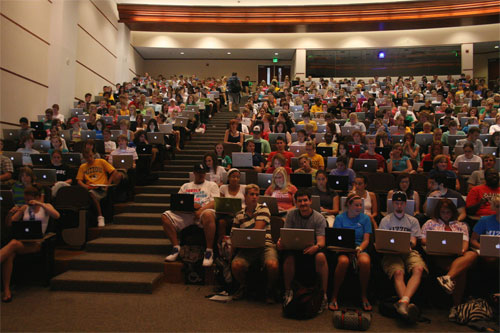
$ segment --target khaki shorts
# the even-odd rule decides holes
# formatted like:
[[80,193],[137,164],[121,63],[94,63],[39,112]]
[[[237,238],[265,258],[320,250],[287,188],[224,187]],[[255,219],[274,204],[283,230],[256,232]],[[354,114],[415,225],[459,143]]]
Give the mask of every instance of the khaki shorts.
[[248,267],[257,263],[259,264],[261,268],[264,267],[265,262],[272,260],[278,261],[278,256],[275,244],[270,243],[266,243],[266,246],[262,248],[250,249],[239,249],[233,261],[237,261],[239,262],[248,269]]
[[407,272],[411,272],[415,267],[422,267],[428,274],[428,269],[425,262],[420,255],[418,251],[413,250],[408,254],[404,255],[384,254],[382,261],[382,266],[383,270],[388,276],[391,280],[396,271],[399,270],[405,271],[405,265]]
[[206,209],[201,213],[200,219],[196,219],[195,214],[186,212],[175,212],[168,210],[162,214],[168,217],[172,222],[177,231],[180,231],[191,225],[196,224],[202,227],[200,221],[201,217],[205,214],[213,214],[215,218],[215,209]]

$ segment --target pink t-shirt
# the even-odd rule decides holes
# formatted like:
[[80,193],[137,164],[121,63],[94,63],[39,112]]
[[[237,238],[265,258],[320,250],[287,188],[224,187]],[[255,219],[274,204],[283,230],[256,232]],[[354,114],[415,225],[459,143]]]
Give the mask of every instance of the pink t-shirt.
[[294,207],[293,198],[296,192],[297,192],[297,188],[293,185],[290,185],[287,192],[283,192],[280,190],[273,190],[271,186],[269,186],[265,193],[266,196],[271,196],[276,198],[279,210],[287,210]]

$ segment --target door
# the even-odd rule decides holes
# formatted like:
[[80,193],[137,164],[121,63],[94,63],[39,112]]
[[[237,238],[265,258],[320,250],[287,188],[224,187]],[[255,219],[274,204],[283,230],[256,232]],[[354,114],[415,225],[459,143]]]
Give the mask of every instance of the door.
[[489,89],[494,89],[495,87],[496,82],[500,75],[500,59],[496,58],[494,59],[488,59],[488,85]]
[[276,76],[279,82],[283,82],[286,75],[288,75],[291,81],[292,78],[290,77],[291,73],[291,66],[287,65],[277,66],[279,65],[258,65],[258,85],[263,79],[268,84],[270,84],[272,79]]

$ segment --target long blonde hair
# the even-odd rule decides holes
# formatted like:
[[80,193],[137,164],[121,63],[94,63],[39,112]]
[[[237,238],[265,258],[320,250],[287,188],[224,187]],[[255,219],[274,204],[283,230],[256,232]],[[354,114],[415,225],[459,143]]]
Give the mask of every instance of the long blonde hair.
[[[278,190],[282,192],[286,193],[290,184],[290,181],[289,176],[285,168],[283,167],[278,167],[278,168],[274,170],[272,180],[271,187],[273,191]],[[278,187],[275,181],[276,174],[280,174],[279,173],[283,175],[284,181],[283,188]]]

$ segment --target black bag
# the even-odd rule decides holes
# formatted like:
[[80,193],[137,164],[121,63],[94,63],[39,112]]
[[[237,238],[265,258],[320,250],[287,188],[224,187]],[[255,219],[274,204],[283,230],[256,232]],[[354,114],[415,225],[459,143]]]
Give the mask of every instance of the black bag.
[[293,297],[289,304],[283,307],[283,313],[285,317],[297,319],[309,319],[315,317],[318,313],[320,309],[323,299],[324,292],[323,291],[318,284],[312,287],[305,287],[295,282],[293,289]]
[[78,227],[79,223],[79,219],[80,217],[78,208],[72,208],[69,207],[65,208],[58,208],[58,212],[60,213],[60,217],[57,222],[57,225],[58,223],[60,229],[74,228]]
[[196,245],[182,245],[179,255],[184,263],[183,270],[186,285],[187,284],[192,284],[203,285],[205,282],[205,271],[203,268],[202,263],[204,252],[203,247]]
[[370,327],[371,323],[372,316],[370,312],[365,312],[355,309],[347,309],[343,310],[339,310],[334,312],[333,317],[333,323],[335,328],[341,329],[345,329],[361,331],[366,331]]
[[395,307],[394,306],[395,303],[399,301],[399,298],[396,296],[392,296],[390,297],[385,299],[379,303],[379,311],[382,316],[392,318],[399,318],[400,316]]
[[237,78],[235,77],[230,77],[228,80],[228,88],[231,93],[238,93],[242,90],[239,82]]

